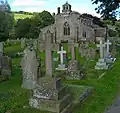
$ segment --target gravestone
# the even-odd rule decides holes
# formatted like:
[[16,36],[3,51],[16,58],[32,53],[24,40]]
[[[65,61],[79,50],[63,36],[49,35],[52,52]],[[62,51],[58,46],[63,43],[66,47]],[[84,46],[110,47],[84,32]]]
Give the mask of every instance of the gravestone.
[[110,64],[115,62],[116,58],[113,58],[111,55],[110,51],[110,47],[108,47],[112,44],[108,39],[106,43],[105,43],[107,47],[107,48],[104,49],[106,50],[105,53],[106,53],[105,56],[106,63]]
[[21,38],[21,48],[24,49],[26,45],[26,39],[25,38]]
[[2,58],[1,65],[1,75],[8,77],[10,77],[12,73],[12,59],[10,57],[6,56],[2,56],[1,60]]
[[22,88],[31,89],[33,89],[35,86],[37,81],[38,73],[38,67],[39,65],[38,60],[36,55],[36,51],[32,48],[34,47],[29,46],[24,50],[23,54],[24,53],[23,57],[21,61],[22,73],[23,79]]
[[67,87],[62,85],[61,80],[62,79],[58,78],[54,77],[55,78],[47,77],[42,77],[39,79],[39,83],[37,84],[35,89],[33,90],[32,95],[32,96],[29,101],[30,106],[41,110],[44,111],[46,111],[58,113],[69,113],[71,111],[72,105],[71,101],[71,96],[68,92]]
[[51,36],[52,36],[50,32],[51,31],[47,31],[45,45],[45,56],[46,70],[46,75],[51,76],[52,76],[52,59],[51,46]]
[[63,62],[64,58],[63,55],[66,54],[66,51],[63,50],[63,46],[61,46],[61,51],[56,52],[59,54],[60,54],[60,65],[59,63],[58,68],[55,69],[58,70],[66,70],[68,68],[65,68],[65,64]]
[[104,57],[104,53],[105,43],[104,45],[102,40],[100,40],[100,44],[96,46],[100,48],[100,58],[96,64],[95,69],[99,70],[104,69],[108,69],[108,66],[105,61]]
[[52,72],[52,62],[51,45],[51,33],[48,31],[46,34],[46,46],[45,44],[46,51],[45,49],[46,57],[45,56],[46,64],[46,75],[42,77],[39,79],[37,84],[32,93],[32,95],[29,101],[29,104],[31,107],[39,109],[43,111],[46,111],[58,113],[68,113],[70,112],[72,103],[70,103],[71,101],[71,96],[68,92],[67,87],[62,85],[61,80],[61,79],[57,77],[53,77]]
[[4,47],[3,42],[0,42],[0,56],[3,56]]
[[84,76],[83,72],[78,68],[80,66],[79,62],[75,60],[71,60],[68,64],[68,68],[67,69],[65,78],[68,80],[79,80],[83,78]]

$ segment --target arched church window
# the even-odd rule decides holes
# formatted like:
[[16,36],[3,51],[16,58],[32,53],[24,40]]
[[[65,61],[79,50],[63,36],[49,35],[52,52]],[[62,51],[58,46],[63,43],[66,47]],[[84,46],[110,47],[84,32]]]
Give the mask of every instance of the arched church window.
[[86,37],[86,33],[87,32],[83,31],[83,37]]
[[66,21],[64,24],[64,35],[70,35],[70,27],[68,23]]

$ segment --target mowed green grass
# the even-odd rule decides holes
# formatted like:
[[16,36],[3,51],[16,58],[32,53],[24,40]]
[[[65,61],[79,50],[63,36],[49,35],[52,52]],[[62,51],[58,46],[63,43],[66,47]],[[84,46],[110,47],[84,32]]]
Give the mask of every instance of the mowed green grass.
[[14,14],[14,16],[15,20],[28,18],[30,18],[34,15],[21,14]]
[[[87,70],[86,73],[87,74],[84,80],[76,81],[66,81],[66,83],[69,83],[77,85],[82,85],[94,87],[94,90],[92,96],[91,96],[82,104],[77,105],[75,108],[73,113],[103,113],[106,107],[111,104],[119,92],[120,78],[120,68],[119,70],[120,64],[120,58],[118,55],[118,58],[114,65],[112,69],[108,70],[104,76],[99,80],[96,79],[104,72],[102,71],[96,71],[94,70],[94,66],[96,61],[89,61],[87,66],[86,69]],[[3,113],[4,110],[8,110],[12,109],[12,113],[27,113],[25,112],[34,113],[50,113],[48,112],[41,112],[38,110],[33,109],[29,108],[28,107],[23,109],[23,106],[28,104],[29,95],[27,90],[21,88],[20,85],[22,81],[21,80],[21,71],[19,68],[15,67],[13,69],[13,75],[10,80],[2,83],[0,83],[0,93],[3,92],[2,96],[5,92],[5,97],[6,99],[6,95],[8,95],[8,100],[10,101],[5,100],[4,102],[2,101],[0,105],[0,113]],[[4,49],[7,51],[12,52],[17,51],[14,47],[8,47]],[[14,58],[13,60],[13,64],[19,65],[20,61],[20,58]],[[84,65],[84,59],[83,57],[81,61]],[[44,59],[44,53],[42,53],[42,59]],[[78,56],[77,54],[78,59],[80,58],[79,54]],[[19,46],[18,48],[18,51],[20,50]],[[0,97],[0,102],[1,100],[1,95]],[[10,94],[7,94],[8,91]],[[3,97],[2,99],[4,99]]]

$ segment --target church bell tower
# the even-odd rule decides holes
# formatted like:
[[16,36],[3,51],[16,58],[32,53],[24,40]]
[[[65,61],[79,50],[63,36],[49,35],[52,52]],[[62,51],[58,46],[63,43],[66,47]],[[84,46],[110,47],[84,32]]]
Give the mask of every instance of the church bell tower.
[[73,10],[71,10],[71,5],[67,2],[63,5],[63,9],[62,12],[65,13],[69,13]]

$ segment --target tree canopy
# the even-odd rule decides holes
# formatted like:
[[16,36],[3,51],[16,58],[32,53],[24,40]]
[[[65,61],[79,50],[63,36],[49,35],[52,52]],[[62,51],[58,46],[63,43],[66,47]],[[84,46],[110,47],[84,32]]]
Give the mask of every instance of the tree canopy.
[[5,41],[8,37],[9,36],[8,23],[7,16],[5,12],[0,12],[0,42],[3,41]]
[[102,15],[101,16],[105,19],[108,19],[115,20],[117,16],[120,16],[120,11],[118,10],[120,7],[120,0],[91,0],[93,4],[99,4],[97,8],[94,10],[98,11],[96,12]]
[[15,27],[15,33],[17,38],[23,38],[21,37],[32,38],[38,38],[40,31],[40,29],[45,27],[54,23],[54,18],[48,11],[44,11],[40,13],[34,13],[32,18],[28,18],[22,19],[17,21],[17,23]]

